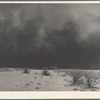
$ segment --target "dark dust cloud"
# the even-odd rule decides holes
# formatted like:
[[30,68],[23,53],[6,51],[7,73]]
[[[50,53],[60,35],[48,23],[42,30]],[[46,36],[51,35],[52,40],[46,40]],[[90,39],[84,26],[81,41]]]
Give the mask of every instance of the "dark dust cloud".
[[62,68],[90,68],[99,69],[100,63],[100,5],[94,4],[0,4],[0,65],[1,67],[5,66],[10,67],[21,67],[25,66],[32,67],[41,67],[48,66],[46,67],[54,66]]

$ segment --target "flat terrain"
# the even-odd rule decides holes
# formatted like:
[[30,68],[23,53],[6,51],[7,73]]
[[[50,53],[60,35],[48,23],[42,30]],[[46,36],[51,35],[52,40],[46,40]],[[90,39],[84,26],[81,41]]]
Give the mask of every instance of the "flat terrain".
[[[99,91],[100,89],[100,78],[96,78],[96,80],[95,81],[91,79],[92,80],[87,80],[91,82],[89,83],[90,87],[89,88],[86,84],[86,78],[82,76],[80,77],[76,76],[77,82],[75,83],[73,83],[73,75],[70,75],[69,72],[74,72],[74,76],[75,76],[77,72],[79,75],[81,73],[81,70],[80,73],[76,70],[65,69],[53,70],[47,70],[46,73],[42,70],[40,70],[28,69],[28,73],[27,71],[26,73],[24,69],[13,69],[11,68],[7,69],[2,69],[4,68],[0,69],[0,91]],[[93,74],[96,73],[98,77],[100,73],[100,72],[95,70],[93,71],[84,71],[88,73],[93,72]],[[90,77],[89,79],[92,77],[90,76],[88,77]],[[91,85],[93,82],[93,86]],[[47,74],[48,73],[50,74]]]

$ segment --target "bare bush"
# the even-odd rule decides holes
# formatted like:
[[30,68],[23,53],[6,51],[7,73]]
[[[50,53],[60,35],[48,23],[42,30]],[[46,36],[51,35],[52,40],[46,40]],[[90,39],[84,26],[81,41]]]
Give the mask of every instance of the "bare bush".
[[100,74],[99,72],[99,74],[95,72],[91,71],[70,71],[66,73],[67,75],[71,76],[73,80],[71,81],[71,85],[82,85],[80,84],[85,85],[86,88],[95,88],[97,84],[100,84],[100,76],[99,78]]
[[[99,73],[96,73],[92,71],[90,72],[85,72],[84,75],[86,78],[87,89],[88,88],[95,88],[98,83],[99,85],[100,81],[99,78],[100,78],[98,74]],[[99,80],[99,81],[98,82],[98,80]]]
[[23,71],[23,73],[27,74],[31,74],[30,73],[29,69],[25,68]]
[[49,73],[48,69],[44,69],[42,73],[42,75],[46,76],[50,76],[50,71]]
[[72,85],[74,85],[78,84],[78,80],[83,76],[83,71],[71,71],[66,74],[70,76],[73,78]]

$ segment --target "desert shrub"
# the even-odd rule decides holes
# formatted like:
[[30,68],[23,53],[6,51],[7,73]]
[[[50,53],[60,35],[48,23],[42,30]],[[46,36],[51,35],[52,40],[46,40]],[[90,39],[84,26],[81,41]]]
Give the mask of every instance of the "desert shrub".
[[71,76],[73,80],[71,81],[71,85],[81,85],[81,84],[85,85],[86,88],[95,88],[98,83],[99,85],[100,81],[100,76],[99,78],[100,74],[97,73],[93,71],[70,71],[66,73],[68,74],[67,75]]
[[30,73],[29,69],[25,68],[23,71],[23,73],[28,74]]
[[53,66],[52,66],[49,67],[50,70],[55,70],[53,71],[57,70],[57,67]]
[[51,70],[55,73],[59,74],[59,70],[58,72],[59,69],[57,67],[53,66],[49,68],[51,69],[49,70]]
[[83,86],[81,87],[85,87],[86,83],[86,77],[82,76],[78,79],[77,84]]
[[44,69],[42,72],[42,75],[46,76],[50,76],[50,71],[49,73],[48,69]]
[[84,75],[86,78],[86,84],[87,88],[95,88],[96,85],[100,83],[99,76],[99,74],[95,72],[91,71],[92,72],[85,72]]
[[73,81],[71,81],[72,83],[72,85],[74,85],[78,84],[78,80],[83,76],[83,71],[69,71],[71,72],[67,72],[66,74],[72,77]]
[[[66,82],[65,86],[72,85],[73,84],[73,80],[72,76],[67,75],[65,76],[64,74],[64,81]],[[62,77],[63,77],[63,76],[62,75]]]

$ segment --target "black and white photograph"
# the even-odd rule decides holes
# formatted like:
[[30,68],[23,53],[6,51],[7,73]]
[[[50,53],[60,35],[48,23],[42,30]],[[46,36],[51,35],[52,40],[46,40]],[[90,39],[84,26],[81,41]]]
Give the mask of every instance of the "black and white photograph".
[[0,91],[83,91],[81,92],[90,91],[100,91],[100,4],[78,3],[50,3],[0,3]]

